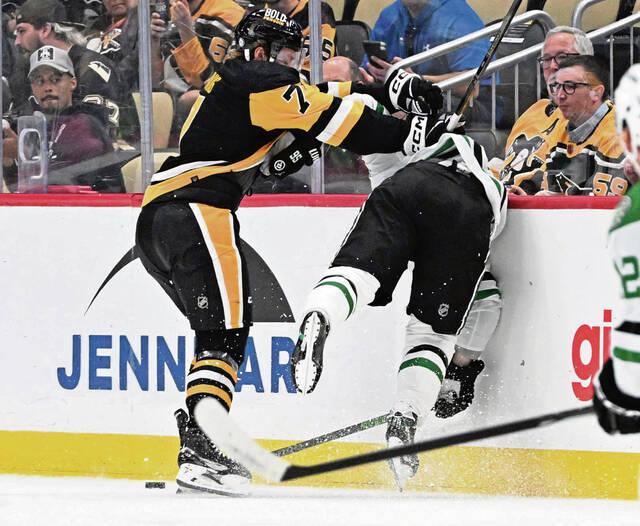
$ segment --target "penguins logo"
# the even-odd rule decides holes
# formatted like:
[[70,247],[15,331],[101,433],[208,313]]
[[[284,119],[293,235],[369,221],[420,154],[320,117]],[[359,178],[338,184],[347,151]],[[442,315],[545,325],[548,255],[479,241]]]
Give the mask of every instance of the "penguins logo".
[[[295,321],[291,308],[284,292],[273,272],[257,252],[244,240],[240,240],[242,251],[245,256],[250,280],[250,297],[252,297],[252,310],[254,323],[266,323],[275,322],[294,323]],[[86,314],[100,293],[114,276],[127,265],[139,257],[135,246],[126,252],[106,277],[93,297],[84,314]]]

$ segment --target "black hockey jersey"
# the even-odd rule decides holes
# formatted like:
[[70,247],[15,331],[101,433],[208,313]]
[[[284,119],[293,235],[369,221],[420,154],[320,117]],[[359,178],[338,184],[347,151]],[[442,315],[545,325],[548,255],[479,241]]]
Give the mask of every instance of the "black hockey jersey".
[[235,59],[225,63],[224,67],[207,82],[193,106],[181,132],[179,157],[170,157],[153,177],[143,199],[143,206],[153,202],[177,199],[208,204],[212,206],[235,209],[257,176],[259,166],[276,141],[288,130],[299,130],[307,133],[322,142],[336,146],[340,145],[357,153],[389,152],[400,151],[409,131],[408,122],[377,114],[357,101],[343,100],[328,93],[347,94],[351,91],[352,83],[330,83],[320,87],[301,82],[298,71],[275,63]]

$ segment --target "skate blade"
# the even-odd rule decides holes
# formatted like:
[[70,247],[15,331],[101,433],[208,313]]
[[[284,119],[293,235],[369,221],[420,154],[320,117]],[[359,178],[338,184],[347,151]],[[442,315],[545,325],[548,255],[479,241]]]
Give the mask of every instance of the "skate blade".
[[206,468],[192,464],[183,464],[180,468],[176,481],[179,493],[200,494],[211,494],[230,497],[245,497],[249,495],[249,480],[244,477],[236,475],[229,475],[217,476]]
[[[400,492],[403,492],[405,486],[408,480],[413,477],[414,473],[410,467],[401,461],[401,457],[397,457],[388,460],[388,464],[394,476],[397,487]],[[387,443],[389,448],[398,447],[404,445],[402,441],[395,437],[390,437]]]

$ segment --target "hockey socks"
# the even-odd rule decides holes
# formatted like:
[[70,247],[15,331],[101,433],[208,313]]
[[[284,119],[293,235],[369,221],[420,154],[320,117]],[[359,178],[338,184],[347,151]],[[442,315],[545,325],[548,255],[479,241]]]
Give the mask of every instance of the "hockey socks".
[[215,351],[201,351],[194,357],[187,377],[186,404],[192,416],[196,402],[207,396],[213,397],[229,411],[233,400],[233,395],[238,378],[238,364],[226,353]]
[[337,323],[347,320],[355,311],[359,304],[367,304],[374,300],[375,294],[379,287],[379,282],[374,276],[362,270],[350,267],[334,267],[329,269],[328,274],[323,277],[308,296],[304,311],[305,315],[312,311],[318,311],[324,315],[328,324],[332,326]]
[[391,410],[392,414],[399,411],[406,415],[409,411],[417,414],[419,419],[429,413],[437,398],[446,372],[454,352],[455,336],[434,333],[430,326],[411,316],[406,331],[406,339],[404,355],[399,367],[397,379],[397,392],[396,401]]

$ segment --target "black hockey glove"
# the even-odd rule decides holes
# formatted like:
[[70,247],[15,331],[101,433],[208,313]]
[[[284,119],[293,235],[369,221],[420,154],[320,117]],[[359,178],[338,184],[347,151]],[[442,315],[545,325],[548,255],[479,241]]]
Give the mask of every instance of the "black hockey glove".
[[389,98],[394,108],[411,114],[427,116],[435,116],[443,106],[443,96],[440,88],[436,85],[417,74],[408,72],[401,69],[396,69],[385,82],[385,87]]
[[594,382],[594,393],[593,402],[599,423],[603,430],[610,434],[620,433],[625,434],[640,432],[640,399],[626,395],[619,390],[615,382],[612,359],[608,359]]
[[438,418],[448,418],[467,409],[473,401],[475,392],[474,387],[477,376],[481,373],[485,365],[482,360],[474,360],[464,367],[451,363],[447,369],[445,378],[436,402],[434,408],[435,413]]
[[272,157],[269,163],[269,174],[281,179],[287,176],[297,172],[305,165],[310,166],[320,158],[320,153],[321,143],[315,139],[311,138],[298,138],[290,145],[279,152]]
[[455,127],[453,131],[448,131],[449,122],[454,118],[454,114],[444,114],[437,118],[433,117],[413,116],[410,121],[410,131],[403,145],[403,152],[407,155],[412,155],[424,148],[432,145],[436,143],[444,133],[458,133],[463,134],[465,121],[462,117]]

